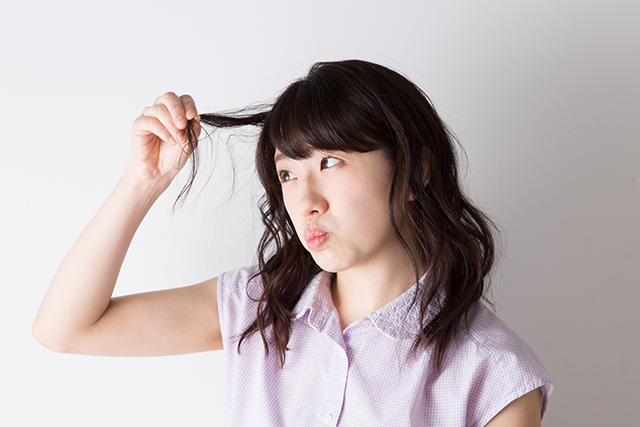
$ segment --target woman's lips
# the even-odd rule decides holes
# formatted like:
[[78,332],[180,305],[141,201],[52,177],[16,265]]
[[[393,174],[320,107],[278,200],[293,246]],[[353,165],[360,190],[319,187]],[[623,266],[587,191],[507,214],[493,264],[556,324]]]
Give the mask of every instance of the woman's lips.
[[304,237],[307,243],[308,248],[313,251],[318,250],[328,241],[331,236],[330,232],[318,226],[310,226],[305,229]]

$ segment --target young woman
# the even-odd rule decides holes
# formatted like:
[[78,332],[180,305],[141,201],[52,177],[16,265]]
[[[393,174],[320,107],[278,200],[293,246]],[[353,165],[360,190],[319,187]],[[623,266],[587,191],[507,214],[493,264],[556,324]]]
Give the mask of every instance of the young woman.
[[[133,125],[131,159],[115,189],[67,255],[52,281],[33,326],[36,340],[55,351],[116,356],[152,356],[227,349],[227,414],[229,425],[284,426],[538,426],[554,385],[532,350],[482,304],[494,258],[493,224],[467,200],[459,186],[454,141],[423,91],[399,74],[382,66],[362,61],[316,63],[305,78],[291,84],[270,107],[224,115],[198,115],[193,98],[167,93],[144,111]],[[257,266],[232,271],[194,286],[117,298],[111,297],[125,253],[144,215],[195,151],[201,122],[214,127],[261,125],[256,154],[257,171],[266,193],[260,206],[265,230],[258,248]]]

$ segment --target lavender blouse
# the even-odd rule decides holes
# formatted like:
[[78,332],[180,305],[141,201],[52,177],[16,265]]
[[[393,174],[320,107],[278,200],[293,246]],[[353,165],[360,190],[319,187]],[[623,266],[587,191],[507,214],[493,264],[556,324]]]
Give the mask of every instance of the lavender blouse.
[[418,307],[412,303],[416,285],[390,303],[342,330],[331,296],[329,274],[321,273],[310,282],[294,311],[295,319],[284,366],[281,368],[274,349],[266,356],[260,335],[256,334],[243,342],[238,353],[237,338],[255,319],[257,304],[250,298],[259,296],[262,285],[260,277],[246,284],[256,269],[239,269],[221,275],[218,281],[219,314],[226,356],[225,391],[227,426],[364,426],[368,427],[381,426],[484,426],[511,401],[539,387],[543,414],[553,387],[550,377],[530,347],[482,304],[477,304],[469,314],[469,333],[460,334],[452,343],[438,374],[430,368],[431,351],[424,351],[411,358],[407,357],[418,328]]

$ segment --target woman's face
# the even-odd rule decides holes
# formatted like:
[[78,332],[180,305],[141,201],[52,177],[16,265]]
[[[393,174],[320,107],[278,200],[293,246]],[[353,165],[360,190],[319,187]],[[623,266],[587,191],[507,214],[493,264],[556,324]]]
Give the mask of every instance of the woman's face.
[[367,153],[351,152],[325,152],[315,151],[307,159],[293,160],[276,151],[274,158],[280,181],[286,209],[294,225],[298,237],[320,267],[325,271],[338,272],[355,269],[379,268],[388,263],[395,263],[398,256],[406,256],[395,235],[389,217],[389,198],[393,173],[393,164],[382,150]]

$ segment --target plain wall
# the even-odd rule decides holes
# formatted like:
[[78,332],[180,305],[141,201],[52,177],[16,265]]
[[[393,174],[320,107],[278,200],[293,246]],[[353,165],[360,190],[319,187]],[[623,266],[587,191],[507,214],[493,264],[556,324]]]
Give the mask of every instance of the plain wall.
[[[398,70],[424,88],[467,151],[466,183],[470,193],[501,227],[505,248],[493,282],[498,314],[535,349],[557,385],[543,424],[549,426],[639,425],[640,346],[638,342],[640,253],[640,1],[623,1],[320,1],[113,1],[109,2],[49,1],[3,2],[0,6],[0,123],[1,127],[0,316],[0,426],[224,426],[222,377],[224,352],[160,358],[120,359],[56,354],[38,345],[31,337],[31,324],[50,280],[66,252],[113,187],[127,162],[130,125],[144,107],[165,91],[193,94],[202,112],[229,109],[272,98],[316,61],[355,58],[375,61]],[[128,253],[116,292],[122,294],[193,284],[252,261],[259,228],[254,206],[259,193],[252,180],[250,139],[234,143],[239,180],[235,195],[230,196],[228,152],[220,148],[217,167],[208,183],[199,180],[202,192],[174,215],[170,208],[180,185],[173,185],[146,218]]]

